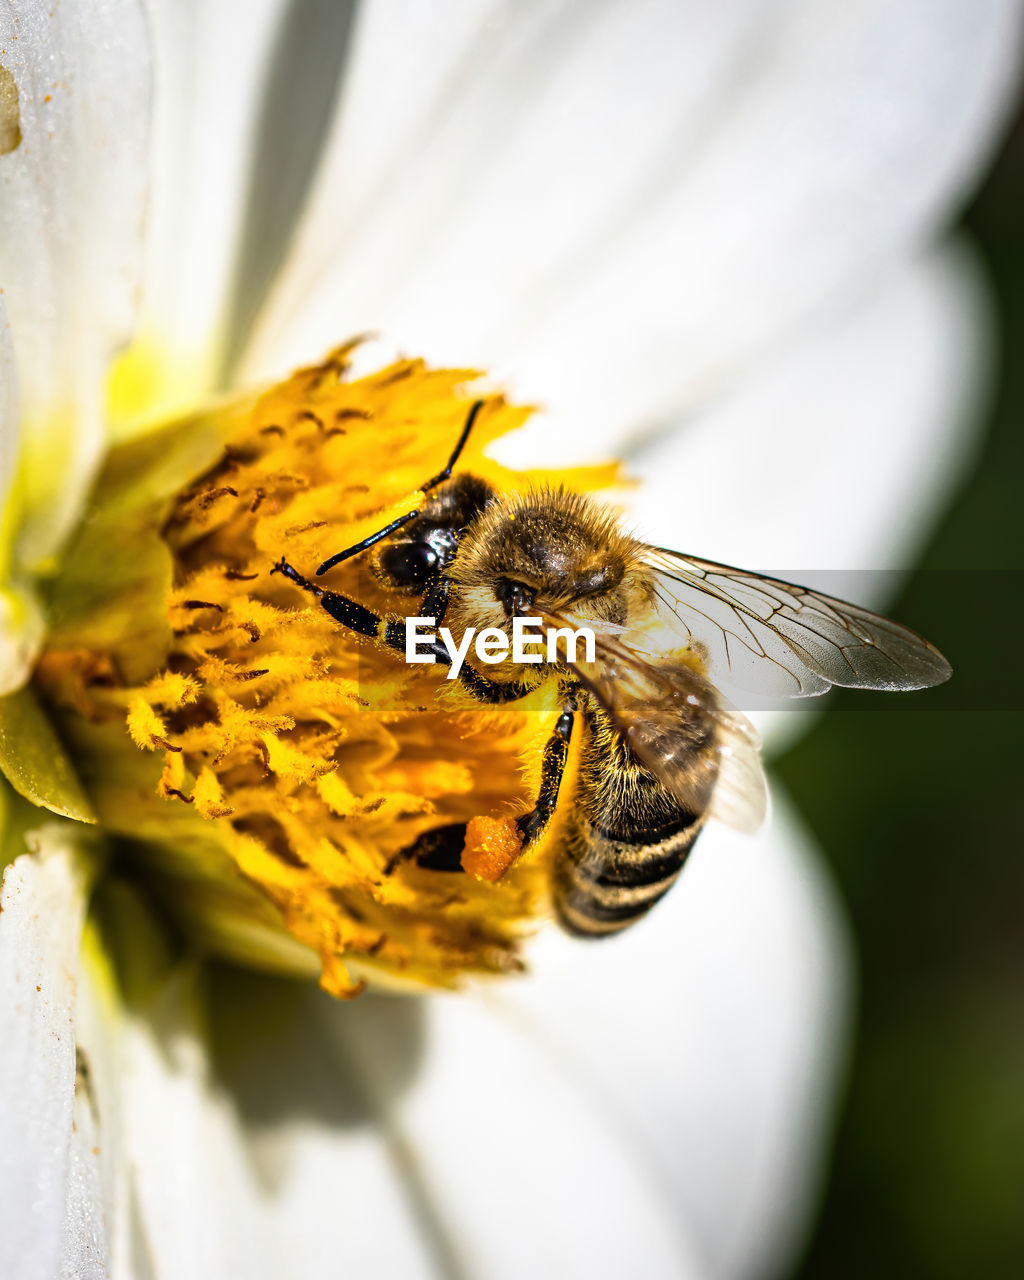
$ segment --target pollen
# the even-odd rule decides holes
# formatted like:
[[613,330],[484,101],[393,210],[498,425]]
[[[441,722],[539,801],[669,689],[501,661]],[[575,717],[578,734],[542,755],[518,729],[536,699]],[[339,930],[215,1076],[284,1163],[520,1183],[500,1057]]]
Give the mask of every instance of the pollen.
[[[548,868],[544,851],[522,854],[514,819],[532,805],[545,740],[558,710],[547,685],[514,705],[484,707],[438,666],[407,665],[401,654],[343,628],[311,597],[271,571],[282,556],[310,577],[322,561],[417,507],[423,482],[442,467],[480,390],[474,369],[429,369],[422,360],[404,360],[362,379],[349,377],[349,347],[275,385],[114,448],[95,489],[92,505],[54,589],[54,626],[36,680],[74,754],[101,819],[185,929],[224,956],[263,967],[320,974],[321,984],[338,996],[356,995],[367,981],[452,987],[465,975],[521,969],[522,940],[549,914]],[[489,395],[458,467],[508,491],[562,482],[576,489],[605,488],[619,479],[614,465],[559,473],[508,471],[486,456],[492,441],[523,423],[530,412]],[[390,619],[417,615],[420,601],[386,589],[363,554],[334,568],[322,582]],[[462,870],[441,871],[419,866],[408,852],[421,834],[454,824],[469,824]]]
[[462,867],[467,873],[485,881],[496,882],[512,867],[519,857],[522,847],[522,836],[514,820],[508,818],[496,819],[486,816],[477,816],[467,824],[465,845],[461,861]]

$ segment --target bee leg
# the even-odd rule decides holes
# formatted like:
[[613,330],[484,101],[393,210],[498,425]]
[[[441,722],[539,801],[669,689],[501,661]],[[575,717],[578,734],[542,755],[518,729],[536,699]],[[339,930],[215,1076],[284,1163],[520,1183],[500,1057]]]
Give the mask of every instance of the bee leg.
[[[528,849],[543,832],[556,808],[573,726],[576,707],[576,689],[571,686],[565,686],[563,709],[544,748],[540,789],[534,809],[517,819],[517,826],[523,838],[522,851]],[[396,855],[388,865],[386,874],[390,874],[400,861],[411,859],[425,869],[449,872],[463,871],[461,860],[466,838],[466,823],[453,823],[424,833],[412,844]]]
[[283,558],[274,565],[271,573],[280,573],[301,588],[316,597],[327,612],[342,625],[368,638],[378,638],[384,626],[384,618],[358,603],[341,594],[324,590],[300,574]]
[[[316,597],[327,612],[340,624],[367,638],[382,640],[389,647],[404,654],[406,646],[406,623],[404,619],[386,620],[380,615],[342,594],[325,590],[303,576],[283,558],[273,566],[272,573],[280,573],[301,588]],[[534,686],[519,681],[493,682],[464,663],[458,677],[475,698],[484,703],[496,704],[517,700],[527,695]],[[423,616],[438,616],[439,622],[446,608],[450,584],[445,578],[428,588],[422,608],[436,607],[437,615],[424,612]],[[426,648],[438,662],[451,665],[451,656],[441,640],[436,640]]]
[[283,556],[270,570],[271,575],[279,573],[302,588],[319,597],[324,594],[324,590],[301,575]]
[[398,862],[411,859],[424,869],[454,873],[462,873],[461,859],[466,837],[466,823],[454,823],[425,832],[411,845],[402,850],[392,861],[386,871],[394,869]]
[[517,826],[523,838],[523,850],[529,848],[544,832],[556,808],[572,732],[576,707],[576,692],[570,687],[566,691],[563,709],[545,746],[542,762],[540,787],[534,809],[517,820]]
[[[517,700],[531,692],[533,686],[517,681],[492,681],[464,663],[457,676],[471,694],[481,702],[494,704]],[[444,619],[448,606],[451,587],[451,580],[440,575],[428,585],[420,606],[420,616],[434,618],[434,626],[440,626]],[[385,643],[401,652],[405,651],[405,623],[401,621],[388,622],[384,635]],[[437,660],[451,665],[451,657],[444,645],[438,640],[428,647]]]
[[[534,809],[517,819],[517,826],[522,836],[522,851],[526,851],[544,832],[556,808],[574,720],[575,698],[574,692],[568,699],[544,748],[540,788]],[[453,823],[426,832],[394,858],[388,869],[392,871],[399,861],[411,859],[424,869],[447,872],[463,872],[461,860],[466,838],[466,823]]]

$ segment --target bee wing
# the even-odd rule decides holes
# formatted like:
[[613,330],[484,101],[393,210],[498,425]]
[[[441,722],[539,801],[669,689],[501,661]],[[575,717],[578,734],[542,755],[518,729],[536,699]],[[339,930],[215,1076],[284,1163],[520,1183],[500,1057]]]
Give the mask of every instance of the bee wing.
[[[759,753],[760,741],[752,725],[741,714],[725,704],[710,682],[688,665],[645,653],[623,638],[595,629],[594,662],[576,660],[569,664],[607,712],[626,744],[672,795],[696,815],[704,812],[742,831],[751,833],[761,825],[767,808],[767,791]],[[544,621],[560,628],[571,624],[553,616]]]
[[786,582],[660,548],[648,546],[645,561],[654,572],[657,609],[673,629],[701,652],[711,678],[757,693],[792,696],[820,695],[832,685],[894,691],[913,690],[940,684],[951,676],[951,667],[940,652],[914,631],[858,606]]
[[762,826],[768,807],[768,792],[760,754],[760,740],[749,721],[737,712],[722,706],[719,717],[719,741],[720,767],[712,799],[709,816],[744,834],[752,834]]

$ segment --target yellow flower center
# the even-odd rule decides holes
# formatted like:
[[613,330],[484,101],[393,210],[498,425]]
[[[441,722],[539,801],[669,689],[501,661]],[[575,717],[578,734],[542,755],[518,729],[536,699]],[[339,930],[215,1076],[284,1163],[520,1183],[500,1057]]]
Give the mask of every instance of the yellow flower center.
[[[261,395],[231,404],[113,451],[55,591],[53,633],[36,678],[74,751],[99,815],[183,923],[220,952],[260,964],[301,969],[316,953],[324,987],[339,995],[355,994],[366,976],[450,986],[464,972],[501,972],[520,967],[518,943],[547,912],[549,842],[519,858],[515,822],[535,796],[542,749],[558,709],[551,681],[519,703],[484,707],[438,666],[407,665],[401,655],[340,626],[316,600],[270,570],[283,555],[304,573],[422,502],[419,486],[442,467],[467,416],[472,370],[428,370],[421,360],[404,361],[361,380],[347,380],[346,348]],[[613,466],[561,475],[512,473],[485,457],[484,447],[528,416],[494,395],[488,398],[458,467],[505,491],[562,478],[579,489],[608,485],[617,477]],[[377,581],[364,554],[333,569],[324,584],[391,618],[419,614],[419,603]],[[424,832],[454,823],[469,823],[462,872],[422,867],[407,851]]]

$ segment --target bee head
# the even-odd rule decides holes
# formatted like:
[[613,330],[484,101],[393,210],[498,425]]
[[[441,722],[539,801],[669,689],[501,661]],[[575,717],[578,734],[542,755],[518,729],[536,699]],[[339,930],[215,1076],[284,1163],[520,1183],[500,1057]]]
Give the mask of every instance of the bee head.
[[622,531],[614,514],[584,496],[561,489],[546,489],[494,502],[468,532],[460,545],[453,571],[462,625],[505,627],[514,616],[530,617],[554,612],[580,623],[589,619],[625,623],[637,587],[636,574],[640,561],[638,544]]
[[494,498],[493,491],[486,481],[467,473],[462,473],[439,489],[424,505],[417,518],[406,525],[397,536],[389,538],[377,549],[373,562],[377,576],[396,589],[419,594],[435,575],[446,571],[455,555],[459,537]]

